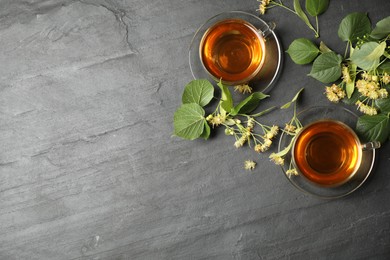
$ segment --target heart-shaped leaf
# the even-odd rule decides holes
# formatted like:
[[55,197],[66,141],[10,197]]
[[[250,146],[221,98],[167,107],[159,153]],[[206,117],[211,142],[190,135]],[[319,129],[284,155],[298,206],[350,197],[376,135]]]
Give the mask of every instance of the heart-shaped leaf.
[[188,104],[184,104],[175,111],[174,118],[174,134],[185,139],[193,140],[199,137],[203,133],[205,126],[206,119],[204,118],[205,112],[201,106],[195,103],[190,103]]
[[286,52],[290,55],[291,59],[297,64],[307,64],[313,61],[318,55],[320,51],[319,50],[315,44],[311,41],[307,39],[303,38],[300,38],[293,41]]
[[366,115],[361,116],[358,120],[356,129],[359,134],[367,141],[378,141],[382,143],[386,141],[390,133],[390,123],[389,116],[384,114],[380,114],[372,116]]
[[261,100],[270,96],[268,95],[266,95],[260,92],[255,92],[235,106],[230,112],[231,115],[234,116],[238,114],[247,114],[251,112],[256,109],[259,104],[260,100]]
[[333,82],[340,78],[341,76],[341,67],[342,57],[334,52],[327,52],[320,55],[314,60],[313,65],[311,71],[309,75],[310,76],[322,82],[323,83],[328,83]]
[[383,19],[376,24],[376,26],[371,33],[370,36],[375,39],[382,39],[386,37],[390,34],[390,16],[388,17]]
[[386,98],[382,99],[379,99],[375,100],[375,105],[380,109],[381,113],[390,113],[390,98]]
[[357,42],[357,39],[362,37],[367,34],[371,32],[371,23],[369,19],[366,14],[360,13],[352,13],[348,15],[341,21],[338,31],[338,35],[342,41],[349,41],[353,43]]
[[204,79],[198,79],[190,82],[186,85],[183,94],[182,99],[182,103],[185,104],[191,103],[195,103],[203,107],[209,103],[213,97],[214,93],[214,88],[213,86],[208,80]]
[[329,3],[329,0],[306,0],[305,7],[307,11],[310,15],[314,17],[319,15],[326,11],[328,7]]
[[355,49],[351,57],[350,56],[351,61],[357,65],[359,67],[365,70],[372,70],[377,68],[379,64],[380,60],[380,58],[384,53],[384,51],[386,47],[386,42],[381,42],[383,43],[379,44],[376,42],[367,42],[362,45],[359,49]]

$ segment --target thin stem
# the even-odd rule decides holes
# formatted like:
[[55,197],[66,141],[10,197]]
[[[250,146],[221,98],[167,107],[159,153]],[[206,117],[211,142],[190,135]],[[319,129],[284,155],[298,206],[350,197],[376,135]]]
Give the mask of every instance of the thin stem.
[[297,15],[297,13],[293,10],[289,8],[283,4],[282,4],[272,1],[272,4],[283,8]]
[[348,50],[348,48],[350,45],[350,41],[348,41],[346,47],[344,55],[344,60],[347,56]]
[[316,24],[316,33],[319,37],[319,29],[318,16],[315,16]]

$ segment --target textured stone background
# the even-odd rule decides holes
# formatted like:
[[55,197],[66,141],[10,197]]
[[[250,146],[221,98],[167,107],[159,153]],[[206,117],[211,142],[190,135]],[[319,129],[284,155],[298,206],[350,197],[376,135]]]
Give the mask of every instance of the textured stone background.
[[[193,34],[202,22],[217,13],[229,10],[241,10],[254,13],[259,4],[254,0],[236,1],[172,0],[166,1],[138,0],[108,1],[0,0],[0,259],[289,259],[390,259],[390,175],[388,166],[390,161],[390,143],[380,150],[374,173],[363,187],[347,198],[333,201],[324,201],[304,195],[292,187],[279,169],[269,162],[266,154],[259,157],[248,149],[234,150],[232,139],[218,132],[210,141],[186,141],[171,137],[173,113],[180,103],[183,86],[191,79],[187,51]],[[327,104],[321,83],[306,77],[311,67],[295,65],[285,56],[283,72],[264,107],[281,104],[289,100],[299,88],[306,87],[300,107],[317,104]],[[368,12],[373,23],[389,15],[390,2],[385,0],[344,1],[331,1],[329,10],[320,17],[321,37],[333,49],[343,53],[344,46],[337,37],[338,25],[343,17],[353,11]],[[272,9],[263,19],[276,22],[278,34],[285,48],[297,37],[314,37],[298,18],[281,9]],[[263,118],[266,123],[282,125],[290,115],[276,112]],[[260,164],[253,173],[244,171],[242,166],[245,159],[254,159]]]

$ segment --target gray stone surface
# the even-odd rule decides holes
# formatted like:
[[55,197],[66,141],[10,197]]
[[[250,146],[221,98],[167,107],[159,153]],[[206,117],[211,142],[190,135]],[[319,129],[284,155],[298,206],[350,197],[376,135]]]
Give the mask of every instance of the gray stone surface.
[[[390,259],[390,175],[389,171],[390,147],[389,142],[380,150],[374,173],[365,185],[349,197],[332,201],[324,201],[302,194],[291,186],[278,167],[268,161],[267,154],[258,156],[248,149],[236,151],[232,145],[232,139],[220,134],[208,141],[186,141],[171,137],[173,131],[172,116],[180,103],[183,87],[191,78],[187,57],[187,50],[195,30],[206,19],[219,12],[230,10],[240,10],[256,13],[258,3],[254,0],[241,1],[233,0],[220,1],[182,0],[156,1],[146,0],[108,1],[1,0],[0,6],[0,259],[292,259]],[[300,87],[306,87],[300,107],[328,103],[323,95],[323,84],[305,76],[311,67],[294,65],[286,56],[282,75],[263,106],[278,105],[289,100]],[[368,12],[373,23],[389,15],[390,2],[385,0],[365,0],[361,1],[331,1],[329,9],[320,19],[321,37],[333,49],[343,53],[344,46],[337,37],[337,27],[343,17],[353,11]],[[263,19],[277,23],[277,32],[285,48],[297,37],[313,37],[300,20],[281,9],[272,9]],[[263,118],[267,122],[282,125],[290,115],[276,112]],[[242,166],[245,159],[254,159],[260,164],[253,173],[244,171]]]

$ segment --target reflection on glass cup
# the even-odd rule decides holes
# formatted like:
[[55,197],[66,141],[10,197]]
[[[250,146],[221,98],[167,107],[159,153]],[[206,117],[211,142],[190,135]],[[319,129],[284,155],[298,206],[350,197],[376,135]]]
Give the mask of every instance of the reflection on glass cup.
[[201,40],[199,51],[200,59],[205,70],[216,80],[222,79],[225,84],[232,85],[247,83],[259,75],[265,63],[267,54],[265,40],[267,35],[273,31],[269,26],[259,29],[254,26],[250,23],[242,19],[235,18],[222,20],[209,27],[204,34]]
[[375,149],[380,147],[380,142],[372,142],[365,144],[361,144],[359,138],[351,128],[342,122],[334,120],[322,120],[311,123],[303,128],[294,139],[292,149],[292,156],[293,164],[299,173],[313,183],[321,186],[332,187],[340,186],[350,180],[359,169],[362,162],[362,151],[366,149]]

